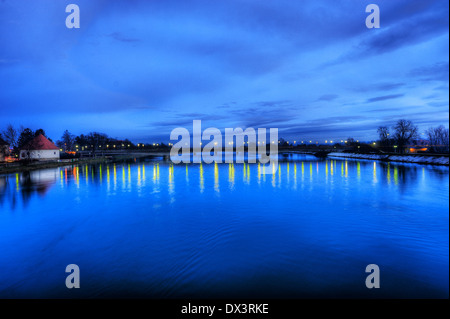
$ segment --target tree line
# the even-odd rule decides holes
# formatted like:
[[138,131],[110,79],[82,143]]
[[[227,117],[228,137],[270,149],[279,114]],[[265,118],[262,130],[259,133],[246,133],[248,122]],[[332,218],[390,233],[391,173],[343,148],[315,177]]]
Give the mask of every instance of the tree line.
[[413,145],[414,146],[422,146],[427,147],[428,151],[434,153],[449,153],[449,130],[442,125],[435,127],[431,127],[424,132],[424,137],[422,140],[420,137],[418,126],[413,124],[411,120],[400,119],[390,128],[386,126],[379,126],[377,130],[379,137],[379,144],[384,150],[391,151],[397,151],[401,153],[405,152],[407,146]]
[[66,129],[60,139],[55,142],[49,137],[43,129],[33,130],[29,128],[19,127],[17,130],[13,125],[9,124],[4,130],[0,132],[0,137],[8,143],[13,152],[17,154],[27,143],[40,134],[44,135],[48,139],[65,152],[85,150],[92,151],[114,149],[118,150],[123,149],[150,148],[155,147],[165,147],[164,143],[152,144],[148,144],[140,143],[136,145],[128,139],[120,140],[116,138],[113,138],[104,133],[96,132],[91,132],[87,134],[82,134],[78,136],[71,133]]

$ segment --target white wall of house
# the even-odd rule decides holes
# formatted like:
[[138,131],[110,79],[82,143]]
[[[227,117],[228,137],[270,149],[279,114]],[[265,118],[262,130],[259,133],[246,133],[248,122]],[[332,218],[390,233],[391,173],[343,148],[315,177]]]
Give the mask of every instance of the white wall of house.
[[60,158],[60,154],[59,150],[21,150],[20,153],[20,159],[25,159],[46,160],[53,160],[58,159]]

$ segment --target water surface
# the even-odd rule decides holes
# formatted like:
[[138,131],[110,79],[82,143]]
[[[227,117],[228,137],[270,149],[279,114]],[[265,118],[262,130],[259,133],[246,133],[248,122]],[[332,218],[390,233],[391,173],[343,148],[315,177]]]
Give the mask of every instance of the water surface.
[[[174,165],[161,159],[148,159],[98,165],[73,166],[0,176],[0,298],[142,297],[169,298],[207,297],[246,298],[356,297],[381,298],[449,298],[449,245],[449,168],[443,167],[358,160],[330,159],[323,160],[303,155],[281,157],[277,174],[264,175],[259,164],[207,164]],[[65,286],[65,266],[76,263],[81,269],[81,288],[69,290]],[[369,290],[365,285],[365,266],[376,263],[381,269],[381,288]]]

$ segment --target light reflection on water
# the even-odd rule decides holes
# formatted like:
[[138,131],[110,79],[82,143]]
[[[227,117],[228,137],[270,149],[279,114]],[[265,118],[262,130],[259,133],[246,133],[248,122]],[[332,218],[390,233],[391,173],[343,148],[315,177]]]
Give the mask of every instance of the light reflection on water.
[[[340,159],[318,159],[308,156],[292,155],[280,161],[277,172],[266,176],[264,164],[180,164],[148,159],[106,164],[72,166],[0,176],[0,297],[72,297],[64,287],[64,269],[67,264],[76,263],[85,270],[84,289],[79,295],[90,297],[121,296],[125,295],[151,297],[355,297],[448,297],[448,167],[439,167]],[[365,266],[370,263],[378,263],[383,272],[384,289],[377,295],[365,288]]]

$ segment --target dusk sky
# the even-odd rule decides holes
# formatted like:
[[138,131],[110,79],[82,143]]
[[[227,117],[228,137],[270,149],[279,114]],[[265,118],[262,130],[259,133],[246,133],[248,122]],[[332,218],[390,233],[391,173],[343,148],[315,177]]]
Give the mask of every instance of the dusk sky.
[[[448,125],[449,115],[449,4],[447,0],[364,1],[222,0],[175,1],[99,0],[50,0],[46,1],[0,0],[0,132],[9,123],[34,129],[43,128],[53,140],[59,139],[66,128],[75,135],[96,130],[117,138],[129,138],[135,142],[168,141],[171,130],[177,127],[192,129],[192,120],[202,120],[202,127],[279,128],[279,137],[300,140],[338,140],[352,136],[356,139],[367,140],[377,139],[376,128],[381,125],[392,125],[397,119],[411,119],[422,131],[431,126]],[[365,7],[371,3],[379,4],[381,14],[381,29],[367,29]],[[81,29],[67,29],[65,6],[71,3],[80,5]]]

